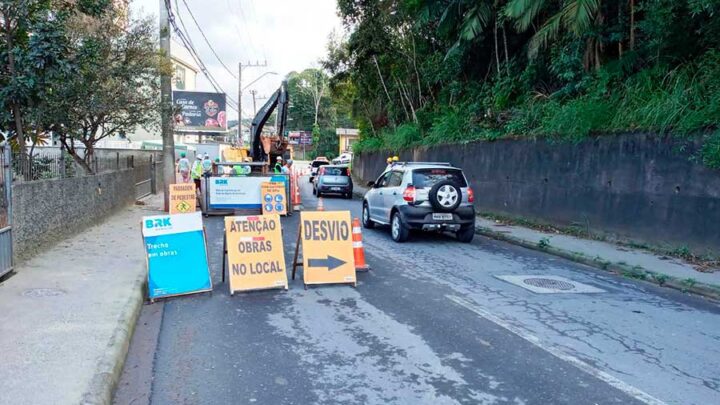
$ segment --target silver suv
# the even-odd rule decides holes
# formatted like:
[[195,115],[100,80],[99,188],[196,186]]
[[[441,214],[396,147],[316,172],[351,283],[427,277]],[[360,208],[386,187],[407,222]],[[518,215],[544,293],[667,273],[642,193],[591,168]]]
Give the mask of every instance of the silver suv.
[[475,231],[474,193],[461,169],[453,167],[448,163],[418,162],[400,162],[389,168],[374,182],[368,182],[369,191],[365,194],[363,201],[362,223],[365,228],[372,228],[377,224],[390,225],[391,235],[394,241],[403,242],[408,239],[410,230],[437,231],[454,231],[459,241],[467,243],[472,241]]

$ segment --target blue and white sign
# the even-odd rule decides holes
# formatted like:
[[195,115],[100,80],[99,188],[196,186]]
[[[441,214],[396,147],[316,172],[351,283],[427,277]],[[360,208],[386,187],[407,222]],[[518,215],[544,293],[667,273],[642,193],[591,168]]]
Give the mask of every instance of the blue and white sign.
[[261,209],[263,203],[261,194],[260,185],[264,182],[270,181],[270,177],[252,176],[239,176],[237,177],[213,177],[209,178],[209,205],[211,209]]
[[143,217],[142,226],[142,233],[147,255],[148,267],[148,286],[150,299],[212,290],[201,213],[196,212],[187,214],[165,215]]

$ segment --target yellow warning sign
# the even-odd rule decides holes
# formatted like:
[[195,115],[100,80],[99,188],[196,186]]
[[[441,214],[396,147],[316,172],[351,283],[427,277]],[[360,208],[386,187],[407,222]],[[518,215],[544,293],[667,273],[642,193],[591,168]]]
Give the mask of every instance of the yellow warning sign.
[[196,189],[194,183],[180,183],[178,184],[170,184],[169,187],[170,195],[169,214],[174,214],[196,212]]
[[269,215],[225,217],[225,226],[229,272],[229,282],[230,292],[275,288],[288,288],[280,219],[279,214]]
[[263,214],[272,214],[287,215],[287,204],[284,183],[276,182],[265,182],[261,184],[261,193],[263,204],[262,210]]
[[353,250],[351,216],[349,211],[334,211],[330,212],[304,211],[301,215],[300,237],[302,244],[304,284],[356,283],[356,276]]

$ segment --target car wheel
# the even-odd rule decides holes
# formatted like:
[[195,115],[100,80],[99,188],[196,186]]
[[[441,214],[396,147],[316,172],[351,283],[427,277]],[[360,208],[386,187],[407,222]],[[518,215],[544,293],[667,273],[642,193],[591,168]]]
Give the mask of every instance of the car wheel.
[[460,187],[456,184],[448,180],[444,180],[437,183],[430,189],[429,198],[431,205],[437,210],[443,212],[451,212],[458,208],[462,201],[462,192]]
[[474,226],[468,226],[468,227],[457,232],[456,233],[457,238],[459,242],[466,243],[470,243],[473,239],[475,234],[475,230]]
[[348,192],[350,193],[346,193],[345,196],[346,199],[352,199],[352,192]]
[[403,225],[402,220],[399,213],[397,212],[393,214],[391,222],[391,236],[394,241],[400,243],[404,242],[408,239],[409,235],[409,230]]
[[371,229],[374,228],[375,224],[370,218],[369,212],[369,208],[366,202],[363,204],[362,217],[362,221],[363,227],[367,229]]

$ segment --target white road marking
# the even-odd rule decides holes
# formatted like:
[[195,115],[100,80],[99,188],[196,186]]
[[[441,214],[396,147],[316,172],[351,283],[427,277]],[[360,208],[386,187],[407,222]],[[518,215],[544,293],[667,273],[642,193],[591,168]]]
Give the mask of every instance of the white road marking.
[[626,383],[611,375],[573,356],[566,353],[555,347],[544,344],[539,338],[526,332],[520,328],[512,325],[498,317],[466,300],[456,296],[446,295],[446,298],[503,328],[556,357],[573,365],[583,371],[603,381],[636,399],[648,405],[666,405],[666,403],[635,387]]

